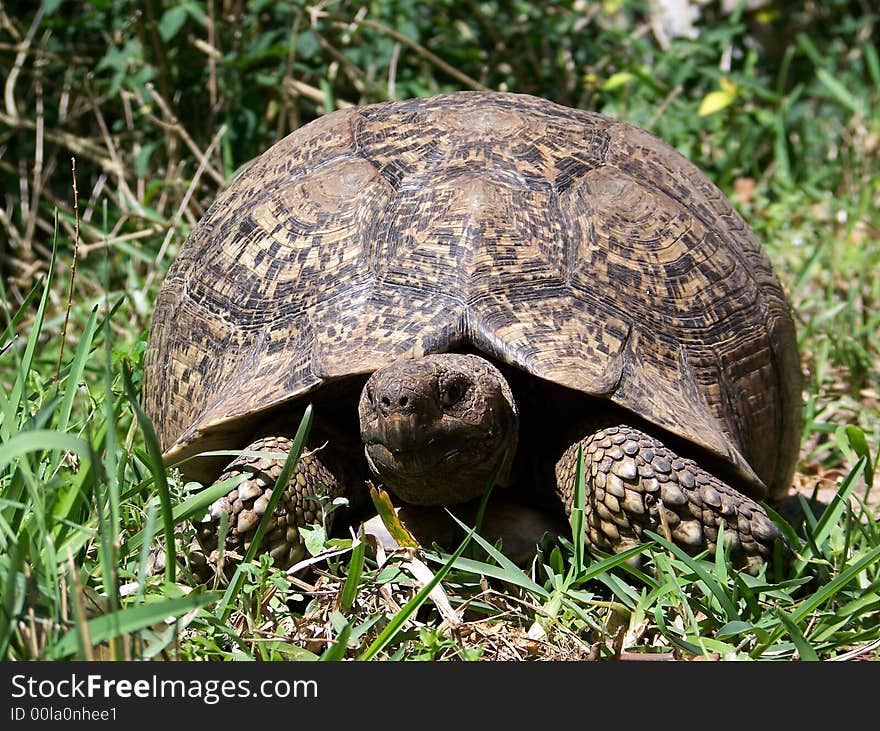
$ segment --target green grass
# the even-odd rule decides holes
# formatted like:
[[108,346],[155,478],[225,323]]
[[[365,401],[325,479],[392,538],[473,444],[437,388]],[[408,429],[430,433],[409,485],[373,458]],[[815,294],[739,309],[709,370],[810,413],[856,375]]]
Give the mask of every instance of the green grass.
[[[645,654],[779,660],[880,657],[880,532],[876,472],[880,438],[880,78],[877,16],[849,2],[815,3],[788,15],[771,3],[767,12],[707,18],[698,37],[660,46],[649,27],[646,3],[573,4],[372,2],[361,17],[353,3],[330,3],[327,16],[310,17],[305,4],[244,3],[238,17],[210,18],[200,3],[71,2],[44,2],[40,16],[29,3],[5,3],[0,25],[0,177],[4,193],[0,210],[0,656],[9,659],[129,658],[240,659],[638,657]],[[583,555],[576,519],[570,540],[543,545],[533,565],[521,570],[475,533],[482,558],[433,552],[385,556],[362,537],[329,541],[311,574],[292,579],[261,558],[242,564],[229,584],[201,587],[193,579],[183,551],[194,535],[190,520],[231,485],[202,490],[159,464],[155,437],[136,407],[151,306],[168,264],[219,188],[241,164],[296,127],[336,106],[482,86],[532,93],[641,124],[679,148],[719,184],[763,241],[794,307],[805,376],[803,445],[795,486],[804,501],[815,491],[827,508],[797,526],[778,520],[796,554],[791,566],[754,578],[728,569],[722,552],[690,558],[662,538],[614,558]],[[176,560],[163,563],[163,547],[174,544]],[[718,110],[699,115],[707,96]]]

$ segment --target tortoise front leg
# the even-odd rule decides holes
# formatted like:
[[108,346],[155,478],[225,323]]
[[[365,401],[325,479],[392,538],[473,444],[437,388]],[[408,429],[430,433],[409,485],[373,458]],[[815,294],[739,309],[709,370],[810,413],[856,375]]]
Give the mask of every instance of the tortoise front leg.
[[[197,538],[204,555],[190,554],[196,569],[202,569],[217,547],[220,518],[225,511],[229,517],[224,553],[243,555],[250,545],[258,525],[267,508],[272,490],[281,472],[286,456],[292,445],[292,440],[285,436],[269,436],[254,441],[243,451],[281,453],[281,457],[258,457],[242,455],[230,463],[217,482],[245,473],[249,476],[228,494],[211,505],[207,518],[197,526]],[[260,552],[269,551],[279,568],[287,568],[304,558],[306,551],[298,528],[307,525],[321,525],[323,516],[322,506],[314,497],[325,495],[329,501],[347,493],[346,485],[338,467],[325,447],[316,451],[304,450],[275,510],[272,525],[264,536]],[[330,530],[334,513],[326,515],[326,528]]]
[[693,460],[680,457],[655,437],[624,424],[598,430],[568,448],[556,464],[557,489],[569,514],[572,507],[578,446],[582,445],[586,486],[585,529],[587,546],[611,552],[618,552],[641,541],[645,528],[665,535],[690,553],[715,548],[719,525],[723,523],[725,540],[731,547],[730,555],[734,563],[754,574],[767,561],[780,534],[760,505],[702,468]]

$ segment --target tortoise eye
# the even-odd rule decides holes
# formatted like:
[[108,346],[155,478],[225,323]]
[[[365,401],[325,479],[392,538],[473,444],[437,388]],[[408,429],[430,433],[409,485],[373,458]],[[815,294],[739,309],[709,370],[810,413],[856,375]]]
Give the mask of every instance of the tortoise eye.
[[444,407],[449,407],[453,406],[459,402],[467,391],[467,383],[463,380],[456,378],[443,387],[441,394],[441,402]]

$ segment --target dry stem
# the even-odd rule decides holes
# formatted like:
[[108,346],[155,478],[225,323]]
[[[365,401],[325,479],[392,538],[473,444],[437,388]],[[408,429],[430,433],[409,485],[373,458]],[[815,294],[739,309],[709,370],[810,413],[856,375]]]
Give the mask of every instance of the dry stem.
[[72,303],[72,298],[76,273],[79,243],[79,221],[78,196],[76,170],[76,158],[72,156],[71,161],[74,217],[75,219],[75,232],[73,254],[70,281],[68,292],[67,304],[62,327],[58,360],[56,367],[55,378],[56,385],[59,380],[67,329]]

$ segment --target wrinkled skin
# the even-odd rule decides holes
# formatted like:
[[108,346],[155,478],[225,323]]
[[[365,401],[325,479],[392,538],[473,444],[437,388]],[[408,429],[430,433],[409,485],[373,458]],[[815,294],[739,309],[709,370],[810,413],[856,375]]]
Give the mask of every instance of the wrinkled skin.
[[446,505],[466,502],[483,494],[489,485],[494,470],[503,462],[500,480],[502,484],[509,480],[509,468],[517,443],[518,415],[510,388],[500,372],[485,359],[473,355],[441,354],[414,360],[400,360],[375,372],[364,386],[359,403],[361,433],[369,466],[380,480],[402,500],[417,505]]

